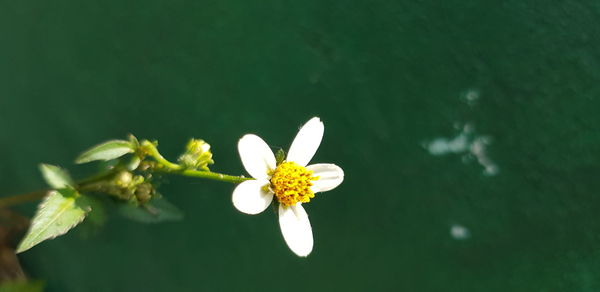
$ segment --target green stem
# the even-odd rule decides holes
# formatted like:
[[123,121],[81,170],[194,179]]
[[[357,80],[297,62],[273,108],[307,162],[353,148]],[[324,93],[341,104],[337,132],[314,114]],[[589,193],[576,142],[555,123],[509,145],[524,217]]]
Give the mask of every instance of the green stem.
[[[45,197],[46,195],[52,189],[46,189],[44,190],[40,190],[28,193],[15,195],[7,197],[0,198],[0,208],[4,208],[29,202],[39,200]],[[91,186],[92,186],[96,183],[114,175],[116,171],[109,172],[87,178],[77,182],[77,190],[80,191],[87,190]]]
[[214,180],[225,182],[236,183],[240,183],[254,178],[249,178],[242,176],[235,176],[229,175],[208,171],[201,171],[189,169],[179,171],[173,172],[170,173],[176,173],[185,176],[192,177],[209,179]]
[[150,142],[146,140],[144,140],[141,145],[144,149],[148,155],[149,155],[153,158],[161,165],[171,170],[180,170],[183,168],[179,165],[171,162],[164,158],[159,152],[155,145]]
[[159,165],[163,166],[165,168],[158,168],[155,170],[167,173],[174,174],[178,174],[184,176],[208,179],[226,182],[235,183],[240,183],[244,181],[252,179],[253,178],[247,178],[243,176],[235,176],[212,172],[210,171],[202,171],[190,169],[186,169],[182,166],[178,164],[173,163],[164,158],[159,152],[155,145],[149,141],[145,140],[141,144],[145,151],[149,155],[157,161]]
[[80,190],[88,185],[105,180],[105,179],[115,175],[117,173],[122,169],[119,168],[114,168],[113,170],[86,178],[81,180],[76,183],[78,191],[79,190]]
[[[41,190],[29,193],[0,198],[0,208],[4,208],[25,203],[40,200],[46,196],[51,189],[46,190]],[[78,191],[85,190],[89,186],[99,181],[101,181],[115,174],[115,171],[108,172],[88,178],[80,181],[76,183]]]

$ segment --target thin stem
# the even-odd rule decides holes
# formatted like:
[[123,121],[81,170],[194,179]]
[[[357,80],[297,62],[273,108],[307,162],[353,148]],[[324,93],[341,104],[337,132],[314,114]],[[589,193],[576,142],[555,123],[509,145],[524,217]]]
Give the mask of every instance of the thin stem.
[[[39,200],[45,197],[50,190],[51,189],[45,189],[23,194],[0,198],[0,208],[4,208],[20,204]],[[115,174],[115,171],[111,171],[109,172],[87,178],[77,182],[76,187],[78,191],[83,191],[88,189],[96,183],[105,179]]]
[[40,200],[41,199],[47,194],[49,190],[38,190],[40,191],[36,191],[28,193],[13,196],[2,198],[0,198],[0,208],[4,208],[23,203]]
[[254,178],[249,178],[242,176],[235,176],[229,175],[208,171],[201,171],[189,169],[173,172],[184,176],[209,179],[226,182],[235,183],[240,183]]
[[178,164],[170,162],[161,155],[155,145],[150,142],[146,140],[142,142],[142,147],[145,147],[146,153],[156,160],[160,164],[158,165],[164,166],[164,169],[158,168],[155,170],[167,173],[183,175],[184,176],[202,178],[226,182],[235,183],[240,183],[244,181],[252,179],[241,176],[235,176],[212,172],[210,171],[202,171],[190,169],[186,169],[182,166]]
[[150,142],[146,140],[142,142],[142,146],[147,152],[147,154],[154,158],[158,163],[167,168],[171,170],[180,170],[183,168],[179,165],[171,162],[164,158],[158,151],[158,150],[155,145]]
[[112,170],[105,173],[101,173],[81,180],[76,182],[77,188],[78,189],[80,189],[86,187],[86,186],[97,182],[102,181],[109,177],[113,176],[121,169],[117,168],[112,169]]

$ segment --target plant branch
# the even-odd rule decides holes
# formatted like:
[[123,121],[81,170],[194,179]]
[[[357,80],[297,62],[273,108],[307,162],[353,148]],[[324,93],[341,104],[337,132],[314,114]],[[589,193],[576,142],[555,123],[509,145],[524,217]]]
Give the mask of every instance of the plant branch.
[[0,208],[5,208],[23,203],[40,200],[41,199],[50,191],[48,190],[39,190],[33,192],[22,194],[6,197],[0,198]]
[[220,181],[225,182],[235,183],[239,183],[243,182],[247,180],[251,180],[254,178],[249,178],[242,176],[235,176],[229,175],[208,171],[202,171],[190,169],[183,169],[185,170],[173,171],[163,171],[167,173],[178,174],[184,176],[191,177],[202,178]]
[[159,165],[164,168],[158,168],[155,170],[167,173],[174,174],[178,174],[184,176],[208,179],[226,182],[235,183],[240,183],[247,180],[254,179],[252,178],[247,178],[243,176],[235,176],[212,172],[210,171],[204,171],[186,168],[178,164],[169,161],[162,156],[154,144],[146,140],[142,142],[142,147],[144,147],[145,152],[157,161]]
[[[141,144],[146,155],[150,156],[157,162],[157,166],[153,170],[157,172],[179,175],[190,177],[209,179],[219,181],[233,183],[239,183],[253,179],[242,176],[236,176],[202,170],[187,168],[179,164],[171,162],[164,158],[159,152],[155,145],[149,141],[145,140]],[[47,189],[23,194],[0,198],[0,208],[4,208],[23,203],[39,200],[43,198],[51,190]],[[79,191],[84,191],[95,190],[98,184],[109,179],[123,168],[116,168],[110,171],[86,178],[77,182],[75,188]]]

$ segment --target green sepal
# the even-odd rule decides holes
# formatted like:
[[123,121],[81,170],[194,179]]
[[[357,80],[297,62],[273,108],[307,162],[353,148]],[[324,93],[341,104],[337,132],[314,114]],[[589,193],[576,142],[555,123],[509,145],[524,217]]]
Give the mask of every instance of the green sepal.
[[286,154],[284,150],[280,148],[280,150],[279,148],[275,154],[276,161],[276,165],[278,165],[282,163],[285,159]]
[[129,142],[133,145],[136,149],[139,148],[140,144],[139,141],[133,134],[129,134],[128,137]]
[[55,189],[60,189],[68,187],[73,187],[74,183],[68,173],[63,169],[57,166],[46,164],[40,164],[39,169],[48,185]]
[[75,161],[78,164],[80,164],[98,160],[102,160],[105,161],[115,159],[129,153],[133,153],[137,147],[131,141],[119,140],[111,140],[95,146],[81,154]]
[[90,205],[86,197],[81,195],[73,189],[69,188],[50,191],[40,204],[36,213],[31,222],[29,229],[17,248],[17,253],[25,251],[45,240],[51,239],[64,234],[82,221],[91,209]]

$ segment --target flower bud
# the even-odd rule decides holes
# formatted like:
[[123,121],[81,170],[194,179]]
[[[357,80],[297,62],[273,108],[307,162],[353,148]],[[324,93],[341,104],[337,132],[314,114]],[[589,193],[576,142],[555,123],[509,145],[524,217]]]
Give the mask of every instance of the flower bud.
[[147,203],[153,196],[155,192],[154,187],[149,183],[143,183],[139,185],[138,185],[134,193],[138,203],[143,204]]
[[126,171],[122,171],[115,177],[114,184],[117,186],[122,188],[126,188],[130,186],[132,182],[133,178],[133,176],[131,172]]
[[186,146],[186,151],[180,156],[178,160],[184,167],[192,169],[209,170],[208,165],[215,163],[212,159],[212,154],[210,151],[210,145],[204,141],[199,139],[191,139]]

